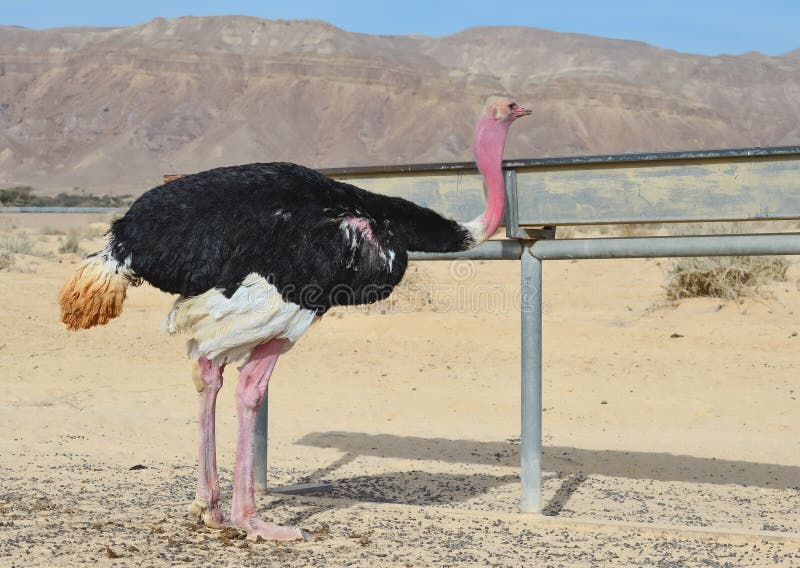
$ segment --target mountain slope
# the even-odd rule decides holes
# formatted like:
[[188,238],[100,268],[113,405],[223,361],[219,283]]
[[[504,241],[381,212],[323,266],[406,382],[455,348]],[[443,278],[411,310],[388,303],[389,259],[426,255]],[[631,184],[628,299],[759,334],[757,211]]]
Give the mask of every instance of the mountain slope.
[[198,171],[219,165],[285,159],[314,166],[469,160],[472,125],[485,95],[506,91],[534,109],[534,116],[511,134],[506,157],[518,157],[800,143],[800,50],[776,58],[757,54],[711,57],[684,54],[639,43],[520,27],[476,28],[442,38],[353,34],[318,21],[276,21],[234,16],[157,19],[129,28],[65,28],[38,31],[0,26],[0,184],[23,183],[54,191],[79,186],[95,193],[140,192],[157,183],[162,173]]

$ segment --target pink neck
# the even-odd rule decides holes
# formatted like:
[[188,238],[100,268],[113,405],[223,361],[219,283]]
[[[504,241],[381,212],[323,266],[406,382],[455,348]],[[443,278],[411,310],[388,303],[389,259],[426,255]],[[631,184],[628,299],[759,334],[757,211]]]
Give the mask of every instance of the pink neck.
[[509,121],[497,121],[490,118],[482,118],[479,122],[474,133],[473,146],[476,162],[485,182],[487,190],[487,208],[479,220],[486,238],[491,237],[499,227],[503,219],[505,204],[505,187],[502,169],[502,157],[506,140],[510,125]]

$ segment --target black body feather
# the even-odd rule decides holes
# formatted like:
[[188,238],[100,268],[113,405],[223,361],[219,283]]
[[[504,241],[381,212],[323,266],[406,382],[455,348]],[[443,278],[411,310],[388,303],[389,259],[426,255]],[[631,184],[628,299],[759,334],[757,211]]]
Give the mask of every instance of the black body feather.
[[[111,230],[112,255],[121,263],[129,257],[134,273],[161,290],[190,297],[218,287],[230,296],[249,273],[258,273],[275,285],[285,299],[322,314],[332,306],[369,303],[385,298],[402,278],[408,263],[407,251],[445,252],[463,250],[473,245],[470,233],[457,222],[401,198],[379,195],[329,178],[311,169],[289,163],[263,163],[219,168],[183,177],[148,191],[135,201],[125,216],[113,223]],[[348,216],[368,220],[373,239],[361,232],[346,232],[341,225]]]

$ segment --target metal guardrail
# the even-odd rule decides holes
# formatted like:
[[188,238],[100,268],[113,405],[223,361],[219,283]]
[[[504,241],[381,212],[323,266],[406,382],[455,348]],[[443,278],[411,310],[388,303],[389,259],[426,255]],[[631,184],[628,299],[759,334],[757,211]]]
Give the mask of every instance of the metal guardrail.
[[[531,254],[541,260],[600,259],[688,257],[705,256],[734,256],[795,255],[800,254],[800,233],[762,233],[750,234],[687,236],[593,238],[547,240],[543,239],[533,241]],[[525,249],[525,240],[490,240],[473,249],[456,253],[429,253],[413,252],[409,254],[410,260],[519,260]]]
[[[522,227],[573,225],[794,219],[800,216],[800,146],[779,147],[556,158],[504,161],[508,191],[510,208],[514,208],[518,225]],[[434,164],[419,164],[326,169],[321,171],[332,177],[379,193],[400,196],[462,220],[472,219],[484,210],[483,182],[473,162]]]
[[[638,162],[655,162],[678,161],[697,159],[718,159],[729,160],[742,158],[792,156],[800,153],[800,146],[781,146],[779,147],[756,147],[639,153],[556,157],[504,160],[503,169],[509,169],[529,167],[584,166],[607,164],[628,164]],[[321,168],[320,172],[331,177],[338,177],[347,175],[390,174],[399,173],[477,171],[476,162],[451,162],[449,163],[428,163]]]

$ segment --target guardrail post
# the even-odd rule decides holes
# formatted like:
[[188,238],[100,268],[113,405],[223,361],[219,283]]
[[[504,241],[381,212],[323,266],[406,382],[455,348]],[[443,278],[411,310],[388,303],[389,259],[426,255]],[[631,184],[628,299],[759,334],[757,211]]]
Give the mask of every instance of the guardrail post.
[[254,487],[256,491],[264,493],[268,492],[267,471],[268,427],[269,388],[268,386],[265,395],[257,414],[256,421],[254,448]]
[[536,513],[542,510],[542,469],[541,465],[542,445],[542,261],[534,256],[531,249],[535,241],[525,241],[521,259],[521,279],[520,300],[521,322],[521,499],[520,511],[524,513]]

